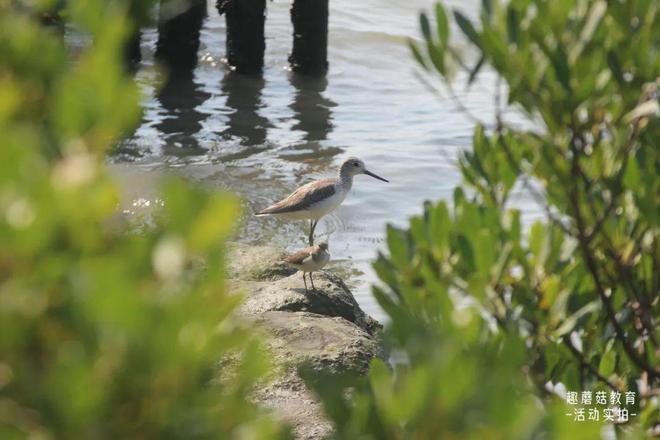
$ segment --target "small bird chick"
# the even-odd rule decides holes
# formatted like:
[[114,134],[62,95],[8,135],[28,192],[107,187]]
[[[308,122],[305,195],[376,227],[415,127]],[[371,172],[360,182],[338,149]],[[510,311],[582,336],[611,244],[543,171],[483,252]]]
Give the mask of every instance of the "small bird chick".
[[313,289],[316,290],[312,278],[312,272],[322,269],[330,260],[330,255],[328,251],[328,243],[324,241],[318,244],[301,250],[289,256],[284,259],[285,262],[303,272],[303,278],[306,291],[308,291],[305,274],[309,273],[310,282]]

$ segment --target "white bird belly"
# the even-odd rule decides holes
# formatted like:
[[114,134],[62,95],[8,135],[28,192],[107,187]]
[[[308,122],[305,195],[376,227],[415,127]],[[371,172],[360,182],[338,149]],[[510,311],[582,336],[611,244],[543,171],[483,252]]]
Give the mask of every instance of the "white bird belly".
[[317,220],[329,213],[333,211],[342,203],[345,198],[346,194],[341,191],[337,191],[331,196],[323,200],[317,202],[310,206],[307,211],[310,213],[310,218]]
[[278,213],[273,215],[286,219],[297,220],[308,219],[317,220],[336,209],[343,201],[347,195],[342,191],[337,191],[331,196],[325,199],[319,201],[309,206],[307,209],[298,211]]
[[303,263],[296,266],[298,269],[304,272],[314,272],[319,270],[323,268],[328,262],[330,258],[330,254],[324,253],[318,260],[314,260],[311,256],[303,261]]

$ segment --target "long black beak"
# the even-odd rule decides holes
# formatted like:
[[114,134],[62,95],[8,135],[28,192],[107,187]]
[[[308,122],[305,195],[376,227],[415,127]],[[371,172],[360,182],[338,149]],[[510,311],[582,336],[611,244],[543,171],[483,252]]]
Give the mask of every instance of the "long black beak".
[[364,173],[365,174],[375,178],[382,181],[390,183],[389,182],[389,181],[367,170],[365,170]]

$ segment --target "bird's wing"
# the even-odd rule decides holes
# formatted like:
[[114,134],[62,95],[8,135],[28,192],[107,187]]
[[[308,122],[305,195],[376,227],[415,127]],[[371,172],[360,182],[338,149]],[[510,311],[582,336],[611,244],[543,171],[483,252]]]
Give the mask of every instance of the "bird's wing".
[[297,252],[283,259],[287,263],[299,265],[304,263],[306,259],[311,258],[312,252],[314,251],[314,247],[308,247]]
[[311,182],[301,187],[284,199],[261,211],[256,215],[267,214],[274,214],[299,211],[307,209],[314,204],[335,194],[335,187],[336,179],[332,178],[328,178]]

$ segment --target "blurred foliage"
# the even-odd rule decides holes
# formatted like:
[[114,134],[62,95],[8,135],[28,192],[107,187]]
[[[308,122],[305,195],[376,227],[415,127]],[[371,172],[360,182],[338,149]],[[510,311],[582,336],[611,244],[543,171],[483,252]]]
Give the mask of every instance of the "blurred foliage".
[[[392,367],[375,359],[367,377],[304,375],[321,397],[341,439],[540,439],[599,438],[605,422],[574,422],[560,390],[637,392],[633,420],[612,430],[620,438],[641,438],[658,428],[659,204],[660,192],[659,123],[660,26],[656,1],[512,0],[506,3],[483,0],[479,25],[455,11],[452,22],[465,36],[471,52],[451,41],[449,14],[438,4],[432,18],[421,15],[422,44],[411,42],[412,53],[428,74],[441,74],[452,99],[459,100],[454,84],[464,78],[469,86],[485,68],[497,73],[496,120],[476,127],[472,149],[461,154],[460,165],[466,189],[456,189],[452,203],[428,203],[407,229],[387,228],[388,255],[380,255],[374,266],[382,282],[373,292],[390,319],[383,339],[392,354]],[[128,37],[153,5],[136,0],[0,2],[0,438],[283,438],[288,432],[245,399],[251,387],[266,376],[269,366],[255,337],[230,317],[240,298],[226,295],[222,277],[223,243],[237,214],[237,202],[230,197],[196,190],[181,182],[166,182],[162,189],[163,208],[153,229],[128,234],[118,209],[118,190],[103,163],[106,150],[139,120],[139,92],[122,59]],[[511,206],[511,193],[523,190],[536,198],[546,219],[523,228],[520,212]],[[72,60],[64,44],[61,24],[63,19],[94,41]],[[512,128],[502,117],[511,108],[529,117],[534,130]]]
[[[472,148],[461,153],[459,163],[466,189],[456,189],[452,206],[445,202],[425,204],[423,215],[412,218],[407,229],[389,228],[387,234],[388,255],[380,255],[374,266],[384,286],[373,287],[376,298],[390,318],[384,337],[395,362],[393,370],[375,360],[366,379],[348,377],[320,378],[308,375],[338,429],[336,438],[350,439],[458,438],[462,439],[599,438],[602,428],[620,438],[641,438],[658,432],[660,280],[660,157],[659,153],[660,17],[658,1],[514,0],[503,2],[483,0],[478,25],[457,11],[451,21],[466,39],[451,42],[450,16],[442,5],[436,5],[433,19],[421,14],[422,42],[409,41],[413,54],[429,77],[438,73],[458,108],[477,120],[462,103],[455,84],[465,78],[468,87],[485,68],[496,74],[495,122],[476,125]],[[566,391],[634,391],[636,403],[627,407],[636,416],[614,427],[604,420],[575,422],[563,400]],[[545,218],[526,228],[510,200],[515,191],[533,196]],[[504,120],[505,111],[526,115],[533,129],[515,128]]]
[[[163,209],[155,227],[139,234],[127,233],[118,209],[118,189],[104,165],[104,152],[125,132],[139,122],[138,88],[125,72],[122,47],[133,25],[128,16],[151,8],[149,2],[68,0],[65,6],[47,1],[0,3],[0,439],[27,438],[281,438],[286,434],[281,427],[244,398],[252,385],[266,374],[270,366],[254,336],[230,318],[240,298],[228,295],[223,286],[222,245],[237,216],[238,202],[227,195],[202,193],[181,182],[168,182],[162,186]],[[74,28],[89,35],[92,42],[71,60],[64,43],[62,17]],[[218,360],[231,359],[231,376],[225,367],[216,382]],[[203,269],[191,263],[201,259],[207,263]]]

